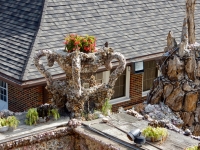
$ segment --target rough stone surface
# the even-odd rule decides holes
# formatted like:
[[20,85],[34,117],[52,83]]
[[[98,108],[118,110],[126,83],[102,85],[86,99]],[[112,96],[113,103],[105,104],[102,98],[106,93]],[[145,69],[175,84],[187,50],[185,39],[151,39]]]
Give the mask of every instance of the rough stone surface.
[[[46,88],[53,96],[53,101],[58,107],[65,105],[70,112],[72,113],[72,117],[80,118],[82,113],[86,110],[84,110],[85,103],[91,100],[95,107],[93,109],[100,109],[105,101],[105,97],[106,98],[110,99],[113,93],[113,88],[118,77],[122,74],[124,70],[126,65],[126,61],[123,55],[117,52],[114,52],[112,48],[103,47],[103,49],[99,49],[98,52],[92,53],[83,53],[77,50],[71,53],[68,53],[62,50],[53,51],[42,50],[35,54],[34,61],[35,65],[40,73],[45,77],[47,84]],[[95,73],[98,69],[100,67],[104,65],[108,70],[112,70],[112,65],[111,61],[114,59],[118,60],[119,64],[110,75],[108,83],[104,83],[96,85],[92,73]],[[47,60],[47,66],[52,67],[56,61],[60,67],[65,71],[66,75],[66,80],[62,81],[54,81],[52,78],[51,73],[46,70],[42,62],[39,61],[42,56],[46,56]],[[89,80],[94,82],[88,82],[89,87],[84,87],[83,83]]]
[[[170,107],[175,113],[179,114],[181,118],[184,122],[183,129],[187,128],[189,126],[191,131],[196,135],[200,135],[200,112],[198,108],[197,110],[197,105],[199,100],[200,82],[199,78],[200,76],[200,58],[199,60],[200,45],[195,40],[195,31],[194,16],[194,12],[196,0],[186,0],[186,16],[183,21],[181,40],[179,44],[177,44],[173,35],[171,31],[167,34],[167,45],[164,49],[165,54],[163,56],[160,60],[163,60],[159,64],[159,69],[162,75],[155,80],[155,81],[159,80],[159,83],[164,85],[163,87],[163,98],[159,99],[162,103],[163,102]],[[152,88],[149,93],[147,99],[149,104],[155,104],[155,97],[159,94],[157,94],[158,88],[162,90],[160,86],[158,85]],[[162,93],[158,93],[161,95]]]
[[163,95],[164,99],[165,99],[170,95],[173,90],[173,85],[169,83],[165,85],[164,88]]
[[165,105],[166,103],[172,110],[176,111],[180,111],[182,109],[184,96],[185,93],[183,92],[181,87],[176,87],[178,88],[174,89],[174,91],[167,97]]
[[198,93],[196,92],[190,92],[186,94],[184,104],[184,111],[191,112],[196,110],[198,98]]
[[194,122],[194,114],[191,112],[181,112],[180,115],[184,123],[183,126],[192,126],[192,125]]
[[175,81],[176,81],[180,80],[184,78],[184,73],[183,75],[184,71],[183,73],[184,69],[184,62],[180,60],[180,58],[175,55],[174,56],[172,59],[169,59],[168,64],[168,70],[167,74],[170,80]]

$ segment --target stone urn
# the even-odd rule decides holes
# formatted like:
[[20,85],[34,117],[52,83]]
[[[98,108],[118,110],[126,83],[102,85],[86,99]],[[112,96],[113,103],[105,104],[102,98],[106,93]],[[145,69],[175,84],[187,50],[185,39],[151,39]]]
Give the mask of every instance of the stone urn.
[[[117,79],[122,73],[124,70],[126,65],[126,61],[123,55],[117,52],[114,52],[112,48],[105,47],[102,49],[98,49],[98,51],[93,53],[84,53],[77,50],[73,52],[69,53],[63,50],[54,50],[56,51],[43,50],[39,51],[34,57],[34,63],[40,73],[45,77],[47,84],[46,88],[53,96],[53,102],[59,107],[65,105],[69,111],[73,114],[74,117],[80,117],[84,110],[85,102],[89,103],[92,102],[95,109],[100,109],[106,98],[110,99],[113,93],[113,88]],[[114,59],[118,60],[119,64],[110,75],[108,83],[96,84],[93,74],[97,71],[99,67],[104,66],[108,70],[112,70],[112,65],[111,61]],[[61,81],[58,80],[54,81],[51,75],[51,73],[46,70],[44,65],[39,61],[42,56],[46,56],[47,60],[47,66],[52,67],[56,61],[60,67],[65,72],[66,76],[65,80]],[[83,86],[83,83],[88,83],[87,87]]]

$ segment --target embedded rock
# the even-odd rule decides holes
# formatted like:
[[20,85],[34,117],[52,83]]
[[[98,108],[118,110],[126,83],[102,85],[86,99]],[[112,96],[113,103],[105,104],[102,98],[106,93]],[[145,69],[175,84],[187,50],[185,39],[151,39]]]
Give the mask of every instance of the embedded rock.
[[196,76],[199,77],[200,77],[200,61],[197,62],[197,63]]
[[196,77],[195,75],[196,63],[195,57],[196,56],[192,55],[191,56],[187,58],[185,68],[185,70],[189,79],[194,81]]
[[194,114],[191,112],[180,112],[181,119],[182,119],[184,123],[183,126],[192,126],[192,125],[194,122]]
[[168,61],[168,69],[167,74],[170,80],[174,81],[178,81],[184,78],[184,62],[180,60],[180,58],[175,55],[174,54],[173,58]]
[[161,100],[163,92],[163,89],[159,89],[153,96],[151,99],[151,104],[158,104]]
[[163,95],[164,99],[165,99],[170,95],[173,90],[173,85],[169,83],[165,85],[164,88]]
[[183,90],[187,92],[192,91],[194,89],[187,83],[189,82],[185,82],[183,85]]
[[165,104],[169,106],[172,110],[176,111],[180,111],[182,109],[184,96],[185,93],[183,92],[181,87],[177,87],[167,98]]
[[198,93],[196,92],[190,92],[186,94],[184,104],[184,108],[183,106],[184,111],[191,112],[196,110],[198,98]]
[[200,125],[198,124],[197,123],[194,127],[194,131],[191,133],[195,136],[199,136],[200,134]]

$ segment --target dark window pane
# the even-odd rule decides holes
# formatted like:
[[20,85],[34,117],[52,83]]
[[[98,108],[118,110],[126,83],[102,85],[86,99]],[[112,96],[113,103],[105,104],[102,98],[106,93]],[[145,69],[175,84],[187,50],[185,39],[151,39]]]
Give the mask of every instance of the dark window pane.
[[143,91],[151,90],[149,89],[151,88],[153,84],[153,80],[157,77],[157,72],[156,63],[153,59],[153,61],[144,62],[144,67],[145,65],[144,69],[143,80]]
[[121,75],[123,76],[120,78],[120,83],[118,84],[122,85],[125,85],[125,75]]
[[7,100],[5,95],[4,98],[5,103]]
[[4,95],[6,95],[6,89],[4,89]]
[[1,95],[1,100],[3,100],[3,95]]
[[125,92],[126,82],[126,73],[125,70],[117,80],[113,89],[115,91],[112,97],[112,99],[121,97],[125,96]]

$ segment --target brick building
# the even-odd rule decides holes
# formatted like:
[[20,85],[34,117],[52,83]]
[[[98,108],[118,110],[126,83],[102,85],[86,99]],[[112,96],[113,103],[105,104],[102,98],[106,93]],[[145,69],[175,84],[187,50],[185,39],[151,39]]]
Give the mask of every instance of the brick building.
[[[151,88],[153,79],[158,75],[155,60],[162,55],[163,50],[166,44],[166,37],[169,30],[173,31],[176,37],[180,37],[182,26],[182,21],[185,15],[184,8],[184,1],[178,0],[170,1],[162,0],[158,1],[148,0],[137,1],[129,0],[109,1],[105,0],[87,1],[81,0],[77,1],[65,0],[36,0],[32,1],[22,0],[0,0],[0,55],[0,110],[5,109],[9,109],[13,111],[23,111],[31,107],[37,106],[43,103],[48,102],[51,97],[45,89],[45,80],[37,70],[32,61],[34,54],[41,49],[45,49],[52,50],[64,47],[63,43],[65,35],[69,33],[86,34],[97,36],[97,46],[101,48],[107,40],[110,46],[116,51],[121,53],[126,57],[127,65],[125,72],[117,81],[114,89],[115,93],[111,101],[114,111],[120,106],[127,107],[145,100],[148,90]],[[52,74],[55,79],[62,79],[66,76],[56,63],[54,66],[48,69]],[[101,68],[96,74],[96,78],[101,82],[107,82],[110,72],[105,70],[105,68]],[[132,66],[138,62],[143,62],[144,66],[144,73],[135,74]],[[200,7],[197,3],[197,14]],[[194,19],[198,22],[200,20]],[[197,32],[199,27],[197,26]],[[43,62],[46,62],[44,58]]]

